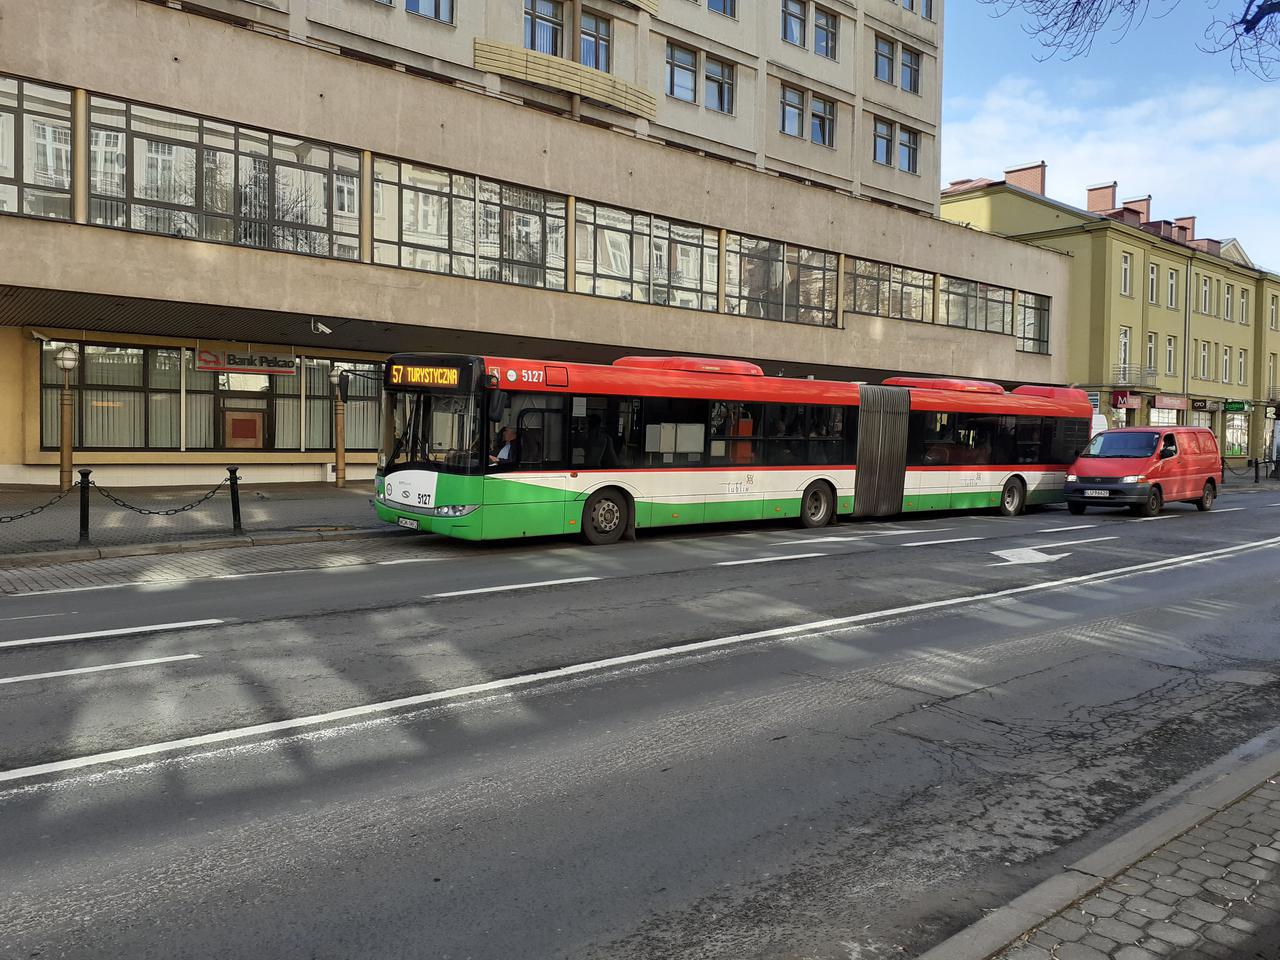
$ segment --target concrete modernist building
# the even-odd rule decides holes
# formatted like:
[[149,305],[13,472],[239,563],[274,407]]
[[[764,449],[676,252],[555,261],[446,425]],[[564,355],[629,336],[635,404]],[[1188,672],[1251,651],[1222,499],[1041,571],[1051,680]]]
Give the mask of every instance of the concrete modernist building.
[[[335,362],[371,375],[379,358],[398,350],[485,352],[607,362],[626,353],[695,353],[755,359],[770,371],[872,380],[897,372],[963,375],[1020,383],[1065,380],[1066,269],[1062,255],[942,223],[937,218],[941,0],[880,0],[856,7],[844,0],[200,0],[87,0],[41,4],[0,0],[0,350],[0,481],[50,482],[56,473],[60,373],[52,357],[63,344],[74,344],[75,459],[113,484],[207,480],[234,458],[250,480],[321,478],[333,459],[329,370]],[[377,381],[357,377],[347,419],[354,475],[372,472],[378,427]]]
[[1068,322],[1069,380],[1093,391],[1101,409],[1115,425],[1183,424],[1213,427],[1227,457],[1270,459],[1275,448],[1275,420],[1280,394],[1280,276],[1253,263],[1238,240],[1197,238],[1195,216],[1170,221],[1151,218],[1151,195],[1118,202],[1115,182],[1088,187],[1084,209],[1045,197],[1045,164],[1008,169],[1003,180],[978,179],[955,181],[941,193],[943,218],[1070,254],[1071,293]]

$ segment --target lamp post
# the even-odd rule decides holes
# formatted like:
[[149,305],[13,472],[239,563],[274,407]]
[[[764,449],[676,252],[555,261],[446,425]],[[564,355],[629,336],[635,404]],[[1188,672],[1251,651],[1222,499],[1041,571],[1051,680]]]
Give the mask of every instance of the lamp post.
[[345,403],[347,392],[348,374],[335,364],[330,368],[329,379],[334,388],[335,444],[335,485],[339,488],[345,488],[346,472],[345,428]]
[[63,374],[63,385],[60,401],[60,453],[59,484],[61,492],[71,488],[73,433],[74,429],[73,406],[73,399],[69,381],[71,372],[75,370],[79,362],[78,350],[71,346],[64,346],[55,353],[55,363]]

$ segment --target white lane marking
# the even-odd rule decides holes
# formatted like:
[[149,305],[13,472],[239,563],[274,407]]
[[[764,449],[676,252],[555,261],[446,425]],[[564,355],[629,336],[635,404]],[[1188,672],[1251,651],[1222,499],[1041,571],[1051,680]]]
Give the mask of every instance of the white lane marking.
[[829,555],[824,553],[807,553],[803,554],[770,556],[757,558],[729,561],[724,561],[716,563],[717,566],[729,566],[802,559],[822,557]]
[[133,667],[181,661],[201,658],[200,654],[186,654],[166,657],[139,660],[57,671],[0,678],[0,684],[11,684],[27,681],[117,670]]
[[594,577],[578,577],[553,580],[513,584],[439,593],[426,595],[430,598],[444,598],[468,595],[551,586],[596,581],[602,578]]
[[1133,518],[1125,522],[1147,522],[1159,520],[1177,519],[1182,514],[1160,514],[1153,517],[1147,517]]
[[1116,536],[1109,536],[1107,537],[1100,537],[1038,545],[1031,548],[1040,550],[1067,546],[1115,540],[1120,538]]
[[1280,537],[1056,580],[966,596],[919,603],[896,608],[676,645],[446,690],[357,706],[325,713],[260,724],[8,770],[0,771],[0,782],[9,782],[259,736],[382,714],[486,693],[497,692],[648,661],[773,638],[815,639],[831,631],[875,620],[887,619],[928,610],[966,605],[1065,587],[1123,579],[1159,570],[1210,562],[1227,556],[1280,546]]
[[1097,526],[1096,524],[1083,524],[1079,525],[1047,528],[1035,531],[1037,533],[1054,533],[1093,528]]
[[1007,523],[1018,522],[1017,518],[1012,518],[977,515],[967,515],[961,518],[966,520],[985,521],[1001,523]]
[[798,540],[780,541],[775,545],[800,545],[816,543],[843,542],[856,542],[871,538],[882,537],[928,534],[947,532],[956,528],[914,528],[916,529],[886,531],[847,536],[817,536]]
[[1001,562],[987,564],[991,566],[1021,565],[1053,562],[1071,555],[1070,553],[1052,554],[1046,554],[1035,548],[1028,547],[992,551],[992,555],[1002,558]]
[[988,539],[984,537],[964,537],[938,540],[921,541],[902,544],[903,547],[914,547],[976,541]]
[[1266,505],[1269,507],[1280,507],[1280,503],[1275,503],[1271,504]]
[[377,565],[395,565],[430,562],[435,562],[444,558],[403,558],[381,561],[377,561]]
[[202,620],[156,624],[106,630],[84,632],[0,642],[0,648],[6,648],[56,643],[90,639],[101,639],[152,633],[206,626],[218,625],[226,622],[221,619],[204,619]]
[[1235,508],[1231,508],[1219,509],[1213,512],[1221,514],[1223,513],[1240,511],[1247,509],[1243,507],[1237,507]]
[[13,617],[0,618],[0,621],[6,622],[11,621],[34,619],[63,616],[76,613],[73,611],[65,611],[67,612],[50,613],[34,615],[29,615]]

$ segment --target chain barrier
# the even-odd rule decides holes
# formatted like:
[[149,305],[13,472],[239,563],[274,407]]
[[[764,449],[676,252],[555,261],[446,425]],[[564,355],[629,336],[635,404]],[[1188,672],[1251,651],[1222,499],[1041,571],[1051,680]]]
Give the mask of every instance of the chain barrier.
[[1239,471],[1232,467],[1224,461],[1223,466],[1229,474],[1242,477],[1251,475],[1253,471],[1252,464],[1248,465],[1244,470]]
[[73,485],[66,490],[60,493],[47,502],[43,504],[14,515],[4,516],[0,516],[0,524],[5,524],[36,515],[47,509],[62,500],[75,490],[75,485]]
[[161,516],[166,517],[193,510],[212,498],[228,483],[228,479],[223,479],[220,483],[195,501],[182,506],[166,509],[152,509],[136,506],[128,503],[113,494],[105,488],[101,487],[90,479],[89,484],[100,494],[105,498],[118,506],[144,516]]

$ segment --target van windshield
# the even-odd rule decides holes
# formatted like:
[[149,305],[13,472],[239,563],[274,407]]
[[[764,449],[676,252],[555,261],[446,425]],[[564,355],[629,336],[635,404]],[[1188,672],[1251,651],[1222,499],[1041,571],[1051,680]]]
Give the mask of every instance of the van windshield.
[[1154,453],[1160,438],[1159,432],[1106,432],[1095,436],[1082,456],[1093,458],[1148,458]]

